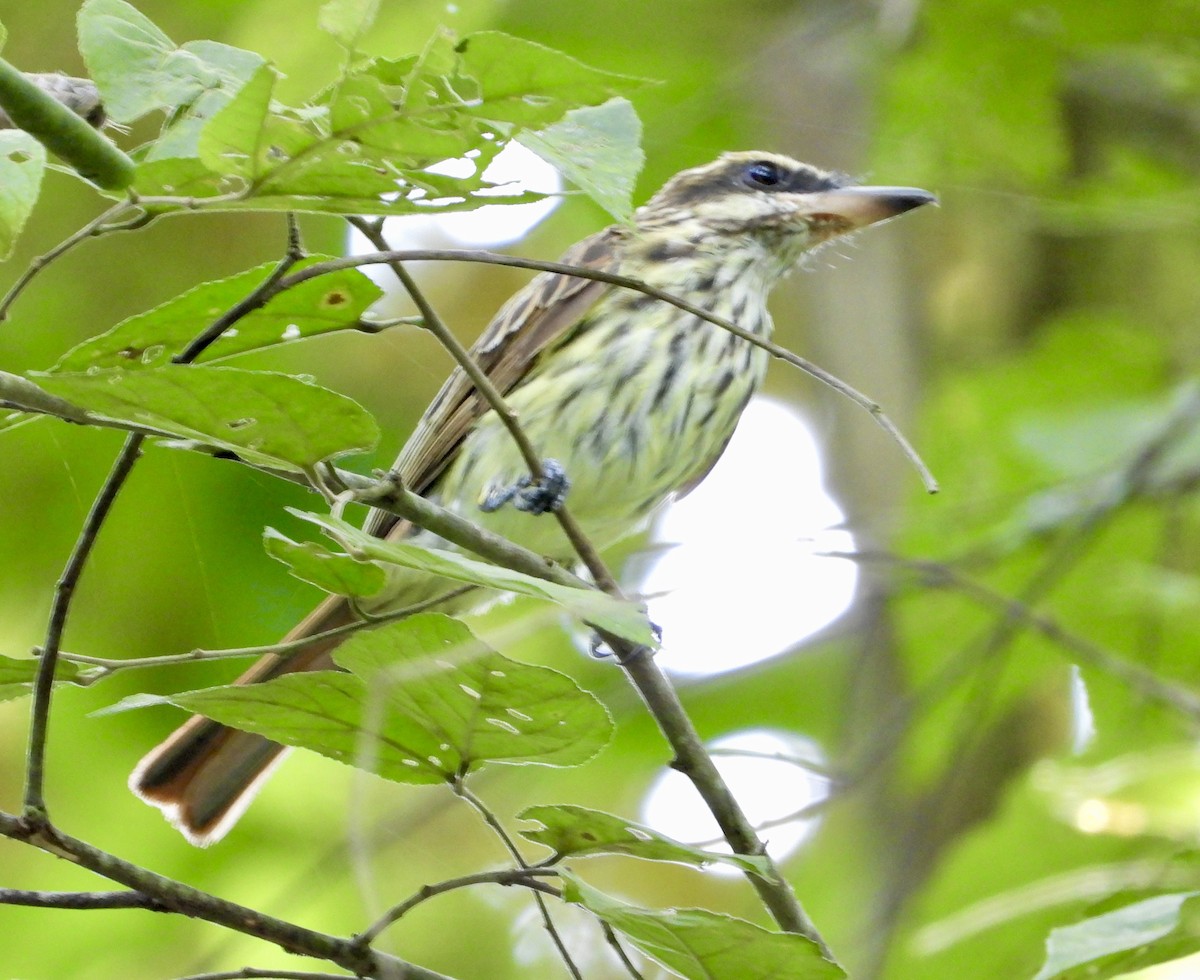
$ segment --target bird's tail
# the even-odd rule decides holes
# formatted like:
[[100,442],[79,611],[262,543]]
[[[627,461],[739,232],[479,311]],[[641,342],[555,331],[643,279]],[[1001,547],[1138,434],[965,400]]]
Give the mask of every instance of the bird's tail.
[[[130,777],[129,786],[143,800],[161,809],[169,821],[194,844],[204,847],[219,840],[236,822],[287,748],[262,736],[239,731],[200,716],[193,716],[141,760]],[[298,671],[330,669],[333,665],[331,653],[342,640],[339,636],[307,647],[290,657],[270,655],[261,659],[234,683],[253,684]],[[353,621],[355,617],[344,599],[331,595],[285,637],[285,642],[313,635]]]

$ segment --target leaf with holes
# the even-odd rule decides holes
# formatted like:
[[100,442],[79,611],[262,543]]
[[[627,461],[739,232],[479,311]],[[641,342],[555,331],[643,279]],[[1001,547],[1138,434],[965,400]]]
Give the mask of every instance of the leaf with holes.
[[[249,295],[273,271],[275,263],[268,263],[228,278],[203,284],[148,311],[126,319],[109,330],[82,343],[66,353],[52,370],[56,372],[83,372],[96,369],[119,368],[130,369],[165,366],[218,317]],[[363,312],[383,295],[379,287],[358,269],[349,269],[308,280],[271,298],[263,307],[244,316],[201,354],[200,361],[212,360],[340,330],[352,329],[360,325]],[[293,273],[329,257],[315,255],[293,266]]]
[[617,98],[599,106],[581,108],[568,113],[562,120],[538,132],[521,134],[517,140],[552,165],[619,221],[627,220],[632,212],[632,196],[644,159],[641,143],[642,127],[635,110],[627,100]]
[[[244,181],[251,193],[216,205],[223,208],[289,209],[343,213],[402,214],[468,209],[489,203],[521,203],[543,197],[529,193],[505,195],[483,177],[488,164],[521,127],[547,126],[578,106],[598,103],[642,81],[594,69],[551,49],[496,32],[477,33],[459,41],[447,31],[438,31],[418,56],[360,59],[304,109],[290,109],[274,100],[276,75],[269,66],[260,66],[248,83],[211,118],[198,139],[198,154],[213,174],[229,175]],[[611,120],[605,134],[612,140],[619,128],[621,159],[638,159],[629,146],[630,129]],[[619,178],[607,173],[594,181],[607,195],[610,206],[619,207]],[[435,172],[438,164],[470,158],[470,172],[451,177]],[[350,31],[360,12],[348,9],[334,12]],[[211,180],[200,189],[208,197],[225,185]],[[585,170],[580,185],[591,190]],[[609,155],[604,169],[615,170]]]
[[0,261],[11,256],[16,241],[37,201],[46,161],[45,149],[32,136],[19,130],[0,131]]
[[460,71],[476,80],[479,90],[469,110],[480,118],[529,126],[544,126],[560,118],[566,111],[585,105],[601,104],[619,93],[648,85],[650,80],[605,71],[591,67],[561,52],[534,42],[495,31],[482,31],[465,37],[454,47],[460,58]]
[[646,859],[667,861],[702,867],[717,862],[724,862],[763,876],[769,872],[766,858],[714,853],[676,841],[645,826],[608,813],[576,805],[538,805],[527,808],[518,815],[521,819],[538,821],[543,828],[519,831],[525,838],[550,848],[557,857],[577,857],[610,854],[623,854]]
[[289,508],[291,513],[322,528],[341,544],[361,556],[462,582],[547,600],[557,603],[585,622],[639,644],[657,645],[645,608],[632,602],[615,598],[595,589],[564,586],[451,551],[430,549],[405,542],[383,541],[346,522],[333,517]]
[[358,560],[348,555],[336,554],[314,542],[297,543],[269,526],[264,533],[264,548],[271,557],[287,565],[293,575],[330,593],[347,596],[363,597],[378,593],[386,586],[386,574],[377,564]]
[[171,365],[137,371],[112,370],[70,374],[43,374],[37,379],[42,388],[96,415],[137,425],[231,451],[250,462],[304,470],[330,457],[371,448],[379,436],[374,419],[350,398],[288,375],[231,368],[188,365]]
[[641,952],[681,977],[698,980],[840,980],[847,976],[841,968],[824,957],[815,943],[802,935],[769,931],[742,919],[698,909],[649,910],[621,903],[586,884],[568,872],[563,872],[564,899],[581,905],[628,938]]
[[612,722],[604,706],[565,675],[545,667],[525,665],[502,656],[475,638],[462,623],[441,615],[427,614],[355,634],[338,648],[334,659],[350,673],[326,671],[291,674],[257,685],[221,687],[158,698],[138,695],[107,710],[112,711],[168,702],[244,730],[258,733],[285,744],[305,748],[403,783],[435,783],[451,780],[490,763],[572,766],[587,762],[610,741]]

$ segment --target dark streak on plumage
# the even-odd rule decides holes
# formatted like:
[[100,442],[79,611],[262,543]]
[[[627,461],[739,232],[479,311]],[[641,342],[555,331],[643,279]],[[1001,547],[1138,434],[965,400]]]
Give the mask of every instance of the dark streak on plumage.
[[669,263],[677,260],[691,257],[695,251],[695,244],[689,241],[674,239],[664,239],[657,242],[645,252],[646,259],[653,262]]
[[718,380],[713,390],[713,395],[718,398],[727,390],[732,383],[735,377],[735,372],[731,369],[727,369]]
[[670,389],[680,367],[680,358],[677,353],[673,352],[666,368],[661,376],[650,405],[650,411],[654,411],[659,408]]

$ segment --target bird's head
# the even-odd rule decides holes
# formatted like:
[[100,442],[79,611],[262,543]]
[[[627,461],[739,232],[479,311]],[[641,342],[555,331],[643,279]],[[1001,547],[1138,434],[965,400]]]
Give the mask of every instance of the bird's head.
[[643,229],[663,229],[676,224],[681,235],[695,243],[716,237],[735,240],[749,237],[760,242],[768,252],[790,265],[802,252],[832,238],[891,218],[928,203],[937,203],[934,194],[916,188],[855,185],[847,175],[822,170],[779,154],[754,151],[726,153],[710,164],[679,172],[637,213],[636,222]]

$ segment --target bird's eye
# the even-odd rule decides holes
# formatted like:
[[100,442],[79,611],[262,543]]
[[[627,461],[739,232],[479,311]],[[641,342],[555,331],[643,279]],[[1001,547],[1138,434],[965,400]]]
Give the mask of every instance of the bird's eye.
[[785,175],[782,169],[775,164],[768,161],[759,161],[749,165],[743,173],[748,184],[755,187],[766,188],[775,187],[784,181]]

